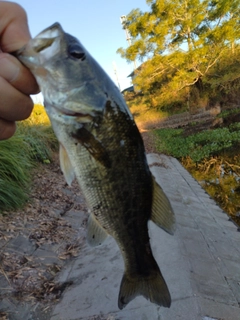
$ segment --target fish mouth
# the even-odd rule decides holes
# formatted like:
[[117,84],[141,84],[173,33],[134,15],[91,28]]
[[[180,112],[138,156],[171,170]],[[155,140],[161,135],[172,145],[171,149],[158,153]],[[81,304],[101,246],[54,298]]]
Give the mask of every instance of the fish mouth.
[[56,23],[51,26],[47,28],[40,33],[21,48],[11,53],[15,56],[24,64],[28,67],[36,66],[40,66],[54,56],[58,54],[61,48],[60,43],[64,35],[64,31],[59,23]]
[[[52,106],[54,105],[50,106],[56,111],[62,115],[65,116],[73,118],[77,118],[77,119],[82,121],[85,122],[90,122],[92,119],[93,117],[94,116],[88,113],[84,113],[75,111],[72,111],[68,109],[63,107],[59,108],[56,106]],[[47,110],[51,109],[48,107],[46,107]]]

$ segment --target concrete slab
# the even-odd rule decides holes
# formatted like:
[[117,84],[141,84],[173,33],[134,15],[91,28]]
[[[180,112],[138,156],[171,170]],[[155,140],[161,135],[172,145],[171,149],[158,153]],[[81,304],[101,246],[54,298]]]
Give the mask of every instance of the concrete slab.
[[70,279],[74,283],[66,290],[62,298],[52,311],[50,320],[66,320],[95,319],[116,320],[120,319],[159,320],[240,320],[240,287],[239,283],[240,257],[239,245],[240,241],[240,234],[235,226],[200,186],[181,165],[176,159],[162,155],[148,155],[148,160],[153,173],[167,195],[174,209],[178,223],[175,235],[171,236],[155,226],[153,223],[149,223],[149,231],[153,252],[167,283],[172,296],[172,304],[170,309],[157,307],[142,297],[138,297],[128,304],[124,310],[118,310],[117,303],[119,288],[124,268],[120,252],[114,240],[109,237],[103,245],[97,248],[91,248],[84,244],[77,259],[66,267],[60,274],[58,281],[63,282]]

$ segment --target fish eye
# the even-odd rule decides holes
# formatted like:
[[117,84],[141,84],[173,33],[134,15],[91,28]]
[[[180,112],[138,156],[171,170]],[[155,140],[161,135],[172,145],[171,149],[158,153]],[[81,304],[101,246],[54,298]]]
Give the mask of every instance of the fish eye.
[[72,57],[76,59],[82,60],[82,61],[86,59],[85,53],[76,51],[77,50],[72,50],[69,52],[71,56]]
[[75,41],[71,40],[69,45],[67,49],[68,49],[68,53],[71,58],[77,59],[83,61],[86,59],[86,55],[84,51],[84,48],[77,43],[76,44],[76,39]]

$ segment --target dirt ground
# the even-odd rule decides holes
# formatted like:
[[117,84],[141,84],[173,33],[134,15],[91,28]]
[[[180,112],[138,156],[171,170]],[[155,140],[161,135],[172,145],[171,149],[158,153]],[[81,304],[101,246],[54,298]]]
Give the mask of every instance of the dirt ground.
[[[2,215],[0,215],[0,320],[17,319],[25,319],[16,314],[23,313],[33,304],[39,303],[44,304],[46,308],[53,302],[60,298],[61,294],[70,283],[60,285],[55,281],[55,277],[65,264],[71,259],[78,255],[84,236],[85,227],[87,219],[87,211],[86,206],[76,181],[70,188],[65,182],[59,167],[57,154],[50,165],[41,165],[33,171],[32,189],[29,201],[24,209]],[[77,215],[69,216],[68,211],[75,212],[80,212],[83,219],[78,219]]]
[[[53,156],[53,163],[46,165],[41,165],[32,172],[32,188],[29,201],[25,207],[21,210],[0,215],[0,320],[6,320],[19,319],[24,318],[24,314],[34,305],[47,309],[60,298],[62,293],[72,283],[57,284],[56,277],[59,271],[72,259],[77,256],[85,237],[85,229],[88,215],[86,205],[78,185],[75,180],[70,188],[66,183],[59,167],[58,154]],[[156,152],[153,137],[149,132],[142,133],[147,153]],[[70,210],[76,214],[69,214]]]

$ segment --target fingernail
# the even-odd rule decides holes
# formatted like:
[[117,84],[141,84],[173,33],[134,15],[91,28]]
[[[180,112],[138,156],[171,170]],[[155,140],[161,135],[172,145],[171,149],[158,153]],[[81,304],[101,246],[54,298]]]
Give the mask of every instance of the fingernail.
[[3,57],[4,58],[0,58],[0,76],[9,82],[13,82],[18,76],[20,69],[20,68],[7,58]]

